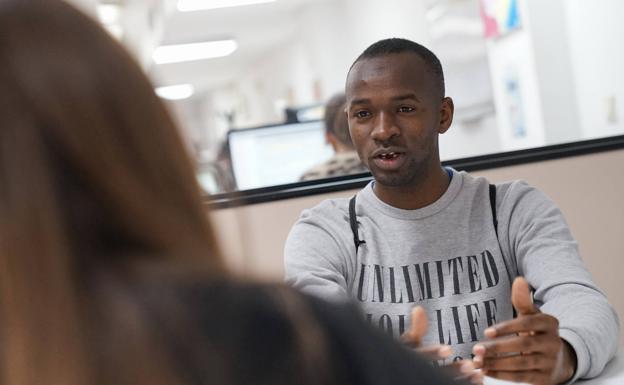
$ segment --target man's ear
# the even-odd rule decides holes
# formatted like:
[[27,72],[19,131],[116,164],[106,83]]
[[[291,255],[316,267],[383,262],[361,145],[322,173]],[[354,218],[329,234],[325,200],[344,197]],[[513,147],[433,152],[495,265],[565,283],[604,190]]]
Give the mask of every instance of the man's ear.
[[450,127],[452,123],[454,114],[454,104],[453,100],[449,97],[444,97],[441,103],[440,108],[440,119],[438,131],[441,134],[445,133]]

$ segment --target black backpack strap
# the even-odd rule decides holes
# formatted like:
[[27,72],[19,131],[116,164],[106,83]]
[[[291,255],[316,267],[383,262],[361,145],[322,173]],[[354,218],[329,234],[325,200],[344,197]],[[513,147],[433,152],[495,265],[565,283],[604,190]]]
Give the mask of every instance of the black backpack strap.
[[[498,224],[496,206],[496,186],[493,184],[489,184],[489,192],[490,202],[493,218],[493,223],[497,239],[500,246],[500,242],[498,234]],[[512,275],[506,259],[502,252],[502,246],[501,249],[501,256],[505,265],[506,270],[511,284],[513,280],[517,274]],[[517,317],[516,309],[512,307],[513,319]]]
[[360,245],[366,243],[364,240],[359,240],[358,230],[358,226],[355,209],[356,197],[355,195],[349,200],[349,220],[351,229],[353,234],[353,238],[356,251],[356,255]]
[[490,203],[493,216],[493,223],[495,231],[498,240],[498,225],[496,207],[496,187],[494,184],[490,184],[489,187],[489,191]]

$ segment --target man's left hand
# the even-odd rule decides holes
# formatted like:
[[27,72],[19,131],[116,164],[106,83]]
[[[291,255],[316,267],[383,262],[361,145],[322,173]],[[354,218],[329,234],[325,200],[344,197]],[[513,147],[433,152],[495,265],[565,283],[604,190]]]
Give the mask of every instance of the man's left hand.
[[[433,361],[444,360],[448,358],[452,355],[452,349],[450,346],[437,344],[431,345],[423,345],[422,341],[426,334],[428,327],[428,322],[425,310],[421,306],[417,306],[412,309],[410,328],[401,336],[401,340],[407,345],[414,348],[416,352],[426,359]],[[483,385],[483,375],[480,371],[476,371],[474,363],[470,360],[461,360],[439,367],[443,370],[451,377],[464,382],[465,384],[469,382],[474,385]]]
[[512,303],[517,312],[517,318],[493,326],[483,331],[487,339],[474,346],[473,352],[475,356],[474,360],[475,366],[480,367],[485,375],[503,380],[528,383],[535,385],[555,385],[564,383],[570,380],[574,374],[576,365],[576,356],[571,346],[559,337],[558,330],[558,320],[554,317],[540,312],[532,303],[529,285],[523,277],[517,277],[512,286]]

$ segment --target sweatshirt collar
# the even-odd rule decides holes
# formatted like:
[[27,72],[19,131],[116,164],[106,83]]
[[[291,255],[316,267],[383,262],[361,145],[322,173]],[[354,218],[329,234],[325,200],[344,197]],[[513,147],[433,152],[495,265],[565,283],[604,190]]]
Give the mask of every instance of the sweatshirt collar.
[[358,197],[367,209],[370,207],[388,216],[399,219],[421,219],[432,216],[445,209],[456,197],[460,191],[463,183],[463,174],[451,169],[453,175],[449,185],[444,193],[439,199],[427,206],[413,210],[408,210],[397,208],[386,203],[379,199],[376,195],[373,188],[375,181],[371,181],[363,190],[358,193]]

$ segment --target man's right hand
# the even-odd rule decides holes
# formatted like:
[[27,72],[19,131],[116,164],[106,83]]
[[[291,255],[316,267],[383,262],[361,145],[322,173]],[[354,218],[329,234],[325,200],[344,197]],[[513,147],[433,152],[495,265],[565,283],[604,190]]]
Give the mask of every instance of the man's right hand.
[[[428,324],[426,312],[422,307],[417,306],[412,309],[410,327],[401,337],[402,342],[409,346],[413,347],[418,354],[432,361],[444,360],[452,355],[452,348],[447,345],[438,344],[426,346],[422,346],[422,341],[427,332]],[[476,371],[474,364],[471,360],[461,360],[442,367],[446,370],[450,371],[450,375],[458,379],[465,379],[476,385],[483,385],[483,376],[480,371]]]

